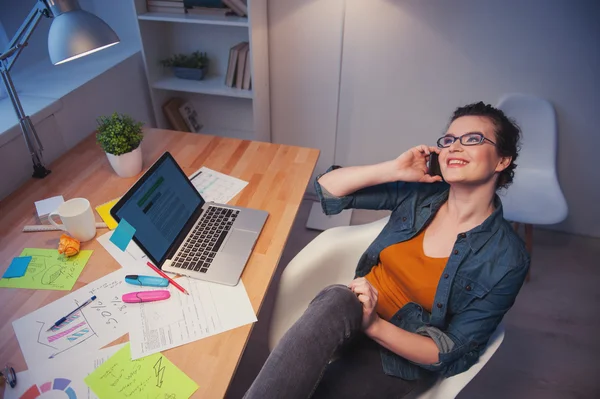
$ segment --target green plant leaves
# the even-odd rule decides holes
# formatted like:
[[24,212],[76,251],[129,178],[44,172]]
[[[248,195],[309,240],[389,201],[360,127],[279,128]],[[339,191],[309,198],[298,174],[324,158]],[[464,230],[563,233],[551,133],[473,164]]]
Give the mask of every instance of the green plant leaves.
[[140,144],[143,138],[142,128],[143,122],[138,122],[126,114],[119,114],[114,112],[110,117],[101,116],[97,119],[98,127],[96,135],[96,141],[106,153],[117,155],[121,155],[135,150]]
[[191,54],[176,54],[166,59],[160,61],[161,65],[165,67],[182,67],[200,69],[208,65],[208,58],[205,52],[197,51]]

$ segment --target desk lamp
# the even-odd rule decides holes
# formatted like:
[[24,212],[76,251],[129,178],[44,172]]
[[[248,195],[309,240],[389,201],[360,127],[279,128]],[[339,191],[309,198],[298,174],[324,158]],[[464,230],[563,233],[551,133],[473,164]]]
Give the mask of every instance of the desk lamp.
[[48,49],[51,62],[55,65],[61,64],[119,43],[119,39],[115,32],[103,21],[96,16],[81,9],[77,0],[38,0],[36,4],[10,42],[6,50],[0,54],[0,75],[18,118],[25,142],[32,158],[34,172],[32,177],[43,178],[51,172],[45,167],[42,156],[43,146],[31,121],[24,111],[9,73],[15,61],[28,43],[29,38],[39,23],[42,17],[53,18],[48,37]]

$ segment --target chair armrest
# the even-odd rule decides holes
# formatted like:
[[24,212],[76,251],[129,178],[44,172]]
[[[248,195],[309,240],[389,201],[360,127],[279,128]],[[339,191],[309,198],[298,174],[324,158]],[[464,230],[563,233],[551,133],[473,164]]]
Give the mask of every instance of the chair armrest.
[[332,284],[347,284],[352,280],[357,263],[361,256],[387,223],[389,216],[372,223],[356,226],[338,227],[326,230],[318,236],[299,252],[286,267],[282,274],[279,285],[269,331],[269,348],[272,350],[281,337],[302,314],[312,299],[325,287]]
[[429,381],[423,381],[406,399],[454,399],[481,370],[495,353],[503,342],[505,334],[505,327],[501,322],[489,340],[485,350],[480,356],[477,362],[465,372],[446,378],[440,378],[433,382]]

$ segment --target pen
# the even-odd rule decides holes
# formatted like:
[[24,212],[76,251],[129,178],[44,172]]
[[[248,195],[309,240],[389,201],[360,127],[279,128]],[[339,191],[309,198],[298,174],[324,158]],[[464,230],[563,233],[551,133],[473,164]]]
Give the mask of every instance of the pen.
[[189,294],[186,289],[181,286],[172,279],[156,266],[149,262],[146,263],[150,267],[162,277],[168,279],[170,283],[178,289],[183,293],[187,295],[189,295]]
[[96,296],[92,296],[92,297],[71,312],[54,323],[54,325],[50,327],[47,331],[48,332],[49,331],[53,329],[51,328],[57,327],[67,320],[67,318],[73,314],[89,304],[96,299]]

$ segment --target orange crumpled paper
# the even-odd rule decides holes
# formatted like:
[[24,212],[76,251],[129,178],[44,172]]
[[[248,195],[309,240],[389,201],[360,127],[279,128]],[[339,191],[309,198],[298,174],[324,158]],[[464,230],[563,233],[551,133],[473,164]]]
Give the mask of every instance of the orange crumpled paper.
[[62,234],[60,238],[58,249],[59,254],[63,254],[68,257],[76,255],[80,249],[80,241],[76,239],[65,234]]

